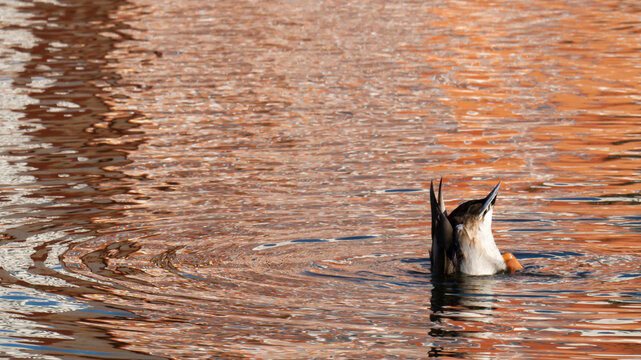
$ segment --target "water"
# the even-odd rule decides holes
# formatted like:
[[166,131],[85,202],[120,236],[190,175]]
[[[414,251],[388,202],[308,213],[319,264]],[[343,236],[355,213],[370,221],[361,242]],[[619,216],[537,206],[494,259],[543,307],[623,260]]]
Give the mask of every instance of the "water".
[[[286,358],[641,358],[640,178],[641,70],[639,9],[635,2],[422,2],[298,2],[57,0],[33,2],[5,1],[2,6],[0,171],[0,315],[2,356],[21,359]],[[451,210],[463,200],[482,197],[502,179],[494,217],[495,238],[501,251],[512,251],[526,268],[520,274],[432,282],[429,270],[428,181],[443,176],[446,205]]]

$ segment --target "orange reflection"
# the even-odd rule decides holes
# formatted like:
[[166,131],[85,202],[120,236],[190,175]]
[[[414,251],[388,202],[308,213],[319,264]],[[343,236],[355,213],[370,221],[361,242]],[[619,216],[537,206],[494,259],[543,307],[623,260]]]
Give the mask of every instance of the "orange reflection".
[[[77,247],[86,268],[83,273],[116,284],[108,301],[135,308],[142,320],[111,321],[105,325],[133,349],[170,356],[306,357],[425,357],[429,351],[461,357],[525,354],[584,355],[596,348],[612,355],[633,353],[630,348],[617,348],[591,330],[614,331],[613,342],[634,345],[632,314],[587,292],[597,288],[617,303],[636,296],[636,271],[638,231],[630,230],[627,217],[638,214],[638,129],[639,67],[624,65],[638,60],[638,20],[624,8],[604,12],[607,2],[585,4],[468,2],[416,3],[263,2],[240,5],[235,2],[172,2],[136,0],[117,15],[131,25],[132,39],[113,51],[113,67],[123,78],[112,94],[114,111],[134,108],[144,113],[139,134],[127,134],[122,141],[146,140],[128,156],[132,163],[123,167],[132,191],[112,197],[126,210],[124,219],[95,219],[113,225],[98,239]],[[499,178],[505,181],[497,204],[497,239],[500,248],[525,258],[526,275],[508,280],[501,277],[440,292],[425,272],[429,233],[423,187],[439,176],[448,178],[447,198],[459,201],[483,195]]]

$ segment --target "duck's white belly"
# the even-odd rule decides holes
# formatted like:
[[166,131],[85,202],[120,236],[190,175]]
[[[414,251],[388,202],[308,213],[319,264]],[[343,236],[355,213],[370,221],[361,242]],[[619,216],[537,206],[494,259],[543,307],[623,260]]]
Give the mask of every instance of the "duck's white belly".
[[460,263],[460,272],[467,275],[492,275],[505,270],[506,268],[504,260],[499,255],[498,259],[493,256],[491,257],[486,255],[476,256],[470,256],[474,254],[466,254],[466,258]]
[[499,250],[495,243],[490,231],[480,233],[487,236],[477,236],[474,241],[461,244],[461,251],[464,255],[460,262],[460,272],[469,275],[491,275],[506,270],[505,262],[501,255]]

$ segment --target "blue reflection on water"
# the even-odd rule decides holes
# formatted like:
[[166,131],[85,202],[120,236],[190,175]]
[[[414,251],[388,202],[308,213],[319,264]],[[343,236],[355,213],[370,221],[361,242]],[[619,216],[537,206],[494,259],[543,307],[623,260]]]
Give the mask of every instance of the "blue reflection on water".
[[277,243],[270,243],[257,246],[252,250],[258,251],[270,248],[300,243],[324,243],[340,241],[348,241],[365,240],[369,239],[378,238],[380,235],[360,235],[358,236],[353,236],[334,238],[321,239],[319,238],[310,238],[289,240]]
[[103,356],[110,356],[114,357],[118,355],[110,353],[93,351],[88,351],[69,349],[58,348],[38,345],[23,344],[17,343],[0,343],[0,346],[5,347],[17,348],[33,350],[48,351],[53,351],[62,353],[82,355]]
[[[58,314],[73,313],[72,317],[81,319],[102,318],[106,317],[129,318],[134,315],[125,311],[112,310],[101,305],[83,301],[62,295],[42,292],[35,289],[14,286],[0,288],[0,310],[5,316],[1,332],[9,336],[0,337],[0,353],[19,358],[27,355],[22,352],[28,350],[43,354],[48,353],[52,356],[65,357],[65,354],[71,354],[90,357],[96,356],[114,358],[122,358],[122,354],[102,351],[86,350],[84,345],[73,346],[74,349],[50,346],[54,342],[64,342],[73,341],[69,337],[42,323],[32,320],[33,314]],[[39,345],[43,339],[47,339],[46,345]]]

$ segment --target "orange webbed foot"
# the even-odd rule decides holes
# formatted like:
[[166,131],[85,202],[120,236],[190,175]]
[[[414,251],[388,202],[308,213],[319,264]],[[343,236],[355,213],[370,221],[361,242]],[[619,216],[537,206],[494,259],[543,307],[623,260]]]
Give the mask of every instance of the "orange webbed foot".
[[506,264],[507,270],[511,274],[523,269],[523,267],[512,253],[507,252],[502,255],[503,258]]

